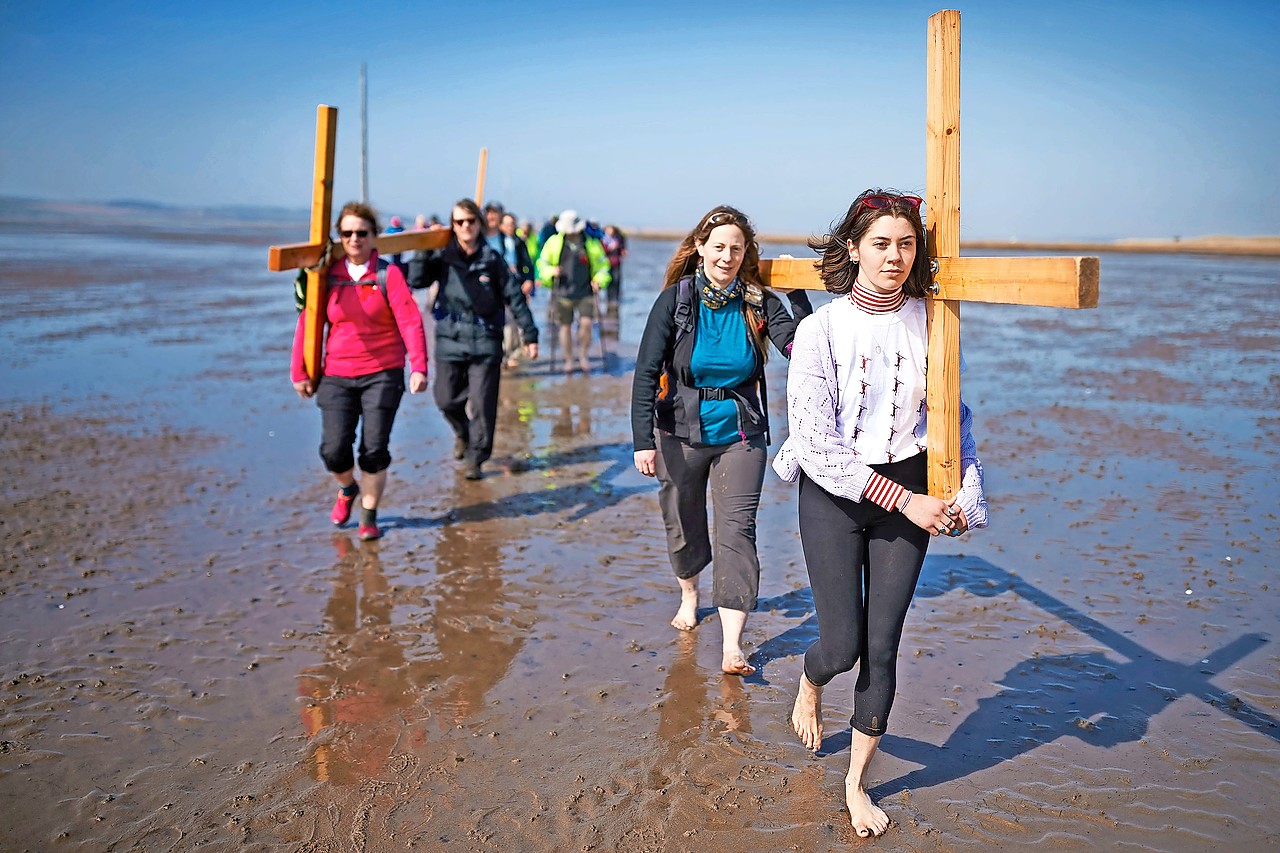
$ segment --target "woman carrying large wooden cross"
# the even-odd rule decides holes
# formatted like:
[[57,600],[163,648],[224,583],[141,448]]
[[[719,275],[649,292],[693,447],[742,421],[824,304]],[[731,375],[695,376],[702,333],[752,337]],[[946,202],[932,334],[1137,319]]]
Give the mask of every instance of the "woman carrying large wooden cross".
[[791,724],[807,748],[816,750],[822,741],[821,696],[824,685],[858,665],[846,798],[853,826],[860,836],[880,835],[890,822],[864,791],[864,776],[886,727],[896,688],[896,658],[905,620],[931,536],[956,535],[987,524],[982,471],[970,430],[972,415],[961,402],[961,489],[947,501],[927,494],[926,393],[927,322],[924,297],[931,278],[918,197],[869,189],[858,197],[830,235],[809,243],[822,256],[816,264],[827,290],[840,296],[800,323],[793,345],[787,383],[789,436],[774,460],[774,468],[786,481],[798,480],[799,529],[819,627],[819,640],[807,649]]
[[[330,518],[335,527],[346,525],[356,501],[360,500],[359,539],[380,539],[382,532],[377,523],[377,511],[392,460],[389,448],[391,431],[405,389],[404,366],[407,357],[411,367],[408,389],[419,394],[427,388],[428,351],[421,316],[399,268],[379,258],[373,244],[378,232],[376,211],[364,203],[352,202],[343,207],[336,221],[343,255],[333,260],[324,274],[328,277],[324,307],[325,346],[322,370],[314,382],[307,373],[304,355],[307,314],[299,314],[292,351],[291,378],[296,392],[304,399],[314,396],[322,413],[320,456],[340,487]],[[358,455],[352,450],[360,426]],[[358,463],[364,491],[355,476]]]

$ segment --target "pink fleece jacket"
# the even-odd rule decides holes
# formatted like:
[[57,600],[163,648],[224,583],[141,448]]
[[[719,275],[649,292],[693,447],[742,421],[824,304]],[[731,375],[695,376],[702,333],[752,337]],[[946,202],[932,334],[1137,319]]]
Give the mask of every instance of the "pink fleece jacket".
[[[373,252],[364,276],[357,282],[351,281],[344,257],[331,264],[326,315],[327,336],[325,341],[322,374],[352,378],[403,367],[407,354],[412,372],[427,373],[427,347],[422,319],[412,294],[399,268],[392,264],[387,271],[387,299],[377,290],[377,253]],[[306,378],[303,356],[304,314],[300,314],[296,327],[291,360],[291,381],[297,382]]]

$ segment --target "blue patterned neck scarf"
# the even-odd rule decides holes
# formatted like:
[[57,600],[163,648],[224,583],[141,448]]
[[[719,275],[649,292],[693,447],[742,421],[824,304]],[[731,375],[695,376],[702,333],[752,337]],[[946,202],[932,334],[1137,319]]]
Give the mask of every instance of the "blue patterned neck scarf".
[[723,307],[739,295],[742,289],[741,282],[737,277],[725,288],[718,287],[706,276],[702,264],[698,264],[695,274],[695,284],[702,303],[712,310],[718,309]]

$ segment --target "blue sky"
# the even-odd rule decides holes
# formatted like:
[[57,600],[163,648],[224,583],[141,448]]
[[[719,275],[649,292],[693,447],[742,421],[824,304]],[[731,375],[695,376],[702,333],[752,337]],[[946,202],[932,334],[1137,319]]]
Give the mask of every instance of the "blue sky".
[[[360,195],[359,65],[368,66],[370,199],[386,214],[446,213],[452,199],[473,193],[479,148],[489,147],[487,195],[537,219],[566,206],[623,225],[684,228],[717,202],[738,205],[766,232],[821,232],[868,185],[924,190],[926,18],[942,6],[915,2],[561,3],[428,2],[83,3],[0,0],[6,26],[0,32],[0,195],[86,201],[136,199],[179,205],[247,204],[304,208],[309,202],[317,104],[339,107],[336,195],[340,201]],[[1280,2],[1179,2],[962,3],[962,233],[965,238],[1075,239],[1280,233]]]

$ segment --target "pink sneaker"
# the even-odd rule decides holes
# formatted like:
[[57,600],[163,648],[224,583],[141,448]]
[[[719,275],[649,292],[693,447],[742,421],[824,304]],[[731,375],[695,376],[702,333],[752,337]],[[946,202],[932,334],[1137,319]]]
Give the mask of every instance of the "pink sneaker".
[[341,490],[339,492],[331,514],[331,521],[336,526],[340,526],[344,524],[349,520],[354,503],[359,494],[358,485],[353,493],[349,496],[343,494]]
[[358,536],[361,541],[366,541],[375,540],[381,538],[382,532],[376,524],[367,525],[361,524],[358,531]]

